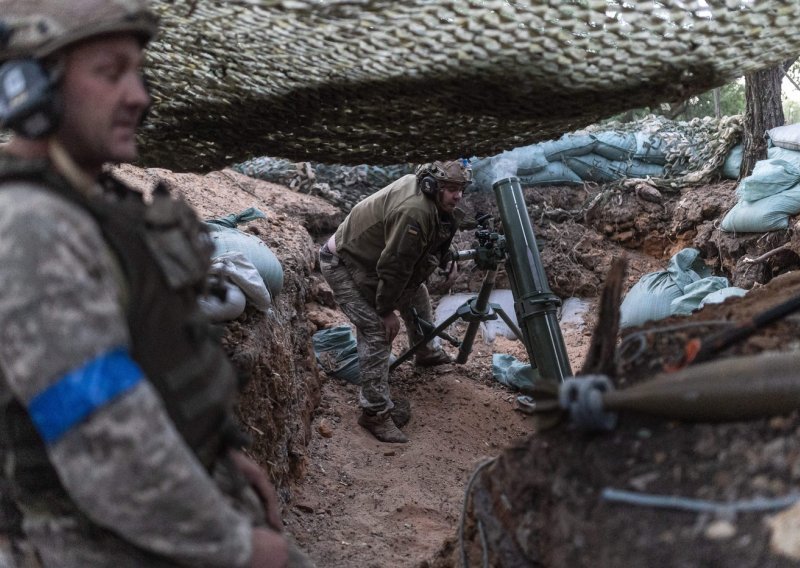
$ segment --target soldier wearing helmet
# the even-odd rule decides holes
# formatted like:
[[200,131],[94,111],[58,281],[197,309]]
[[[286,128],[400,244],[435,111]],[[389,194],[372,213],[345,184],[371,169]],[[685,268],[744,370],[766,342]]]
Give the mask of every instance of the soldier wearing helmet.
[[[410,419],[410,404],[405,400],[391,398],[388,385],[389,360],[392,342],[399,330],[398,310],[403,319],[411,346],[423,339],[414,323],[413,312],[429,322],[434,319],[425,282],[434,271],[448,261],[450,243],[457,229],[457,206],[471,177],[471,170],[461,161],[436,161],[418,168],[416,174],[406,175],[357,204],[319,252],[321,269],[340,307],[356,327],[361,383],[359,402],[362,411],[358,422],[380,441],[392,443],[408,442],[407,436],[400,430]],[[438,346],[431,343],[417,351],[414,362],[421,367],[450,363],[450,357]]]
[[242,439],[232,414],[237,382],[231,366],[198,309],[197,297],[205,285],[211,250],[210,241],[189,206],[159,186],[149,201],[103,172],[103,164],[136,159],[136,130],[150,101],[140,73],[144,46],[156,33],[156,20],[144,0],[0,0],[0,127],[13,130],[12,140],[0,150],[0,397],[0,488],[8,488],[22,517],[25,540],[14,549],[18,565],[72,568],[98,566],[216,566],[220,567],[285,566],[290,553],[303,563],[281,532],[276,495],[261,469],[241,452]]

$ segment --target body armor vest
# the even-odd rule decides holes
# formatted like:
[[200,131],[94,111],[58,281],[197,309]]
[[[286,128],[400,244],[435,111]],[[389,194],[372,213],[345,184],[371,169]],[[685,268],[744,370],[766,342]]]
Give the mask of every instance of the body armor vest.
[[[130,354],[162,397],[170,417],[182,437],[206,468],[210,469],[220,452],[236,435],[233,407],[237,384],[235,373],[218,340],[219,336],[198,309],[197,296],[204,287],[213,245],[192,210],[184,201],[171,198],[166,189],[160,186],[153,193],[152,203],[146,204],[141,195],[111,178],[105,179],[106,191],[113,193],[113,198],[87,198],[75,190],[43,161],[31,162],[11,161],[0,156],[0,192],[5,181],[32,181],[82,206],[94,217],[123,271],[127,290],[127,320],[131,339]],[[53,489],[63,491],[46,454],[44,444],[22,405],[15,400],[0,408],[3,443],[14,456],[14,471],[5,471],[15,487],[25,492]]]

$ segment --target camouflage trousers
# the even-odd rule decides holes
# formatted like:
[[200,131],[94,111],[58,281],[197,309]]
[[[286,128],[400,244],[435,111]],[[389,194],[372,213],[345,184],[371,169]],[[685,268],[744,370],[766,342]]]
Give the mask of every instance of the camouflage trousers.
[[[380,412],[391,409],[394,405],[390,396],[388,379],[391,351],[391,342],[387,341],[385,328],[381,317],[370,303],[363,296],[349,270],[336,255],[332,255],[323,249],[320,253],[320,264],[322,273],[332,290],[337,303],[356,328],[357,332],[357,348],[361,381],[360,386],[359,405],[364,409],[374,412]],[[430,299],[426,286],[422,284],[416,288],[405,291],[396,305],[406,328],[410,346],[422,340],[424,336],[415,326],[413,314],[414,309],[419,317],[429,322],[433,322],[433,317]],[[433,350],[435,344],[432,342],[420,349],[420,354]]]

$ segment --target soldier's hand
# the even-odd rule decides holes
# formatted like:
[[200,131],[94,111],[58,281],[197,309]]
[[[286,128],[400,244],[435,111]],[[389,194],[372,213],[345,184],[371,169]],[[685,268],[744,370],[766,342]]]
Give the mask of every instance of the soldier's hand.
[[283,527],[280,517],[280,509],[278,496],[272,484],[267,477],[263,469],[254,461],[241,451],[235,450],[230,450],[230,456],[232,461],[259,496],[265,509],[267,522],[276,532],[281,532]]
[[249,568],[286,568],[288,565],[289,553],[287,540],[280,534],[269,529],[257,527],[253,529],[251,538],[252,542],[252,553]]
[[382,317],[384,327],[386,331],[386,338],[388,343],[391,343],[398,333],[400,328],[400,320],[393,310],[392,312]]

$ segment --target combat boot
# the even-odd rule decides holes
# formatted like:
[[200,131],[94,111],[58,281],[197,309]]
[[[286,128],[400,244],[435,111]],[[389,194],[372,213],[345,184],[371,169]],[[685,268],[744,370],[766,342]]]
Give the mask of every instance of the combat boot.
[[402,428],[410,422],[411,414],[410,402],[406,399],[397,399],[392,402],[394,402],[394,406],[390,412],[393,421],[397,428]]
[[407,437],[403,432],[399,430],[392,418],[391,411],[374,414],[363,409],[357,423],[370,432],[374,437],[380,441],[390,443],[405,443],[409,441]]
[[437,349],[424,351],[420,350],[415,356],[415,365],[422,367],[431,367],[451,363],[452,359],[443,349],[439,348]]

